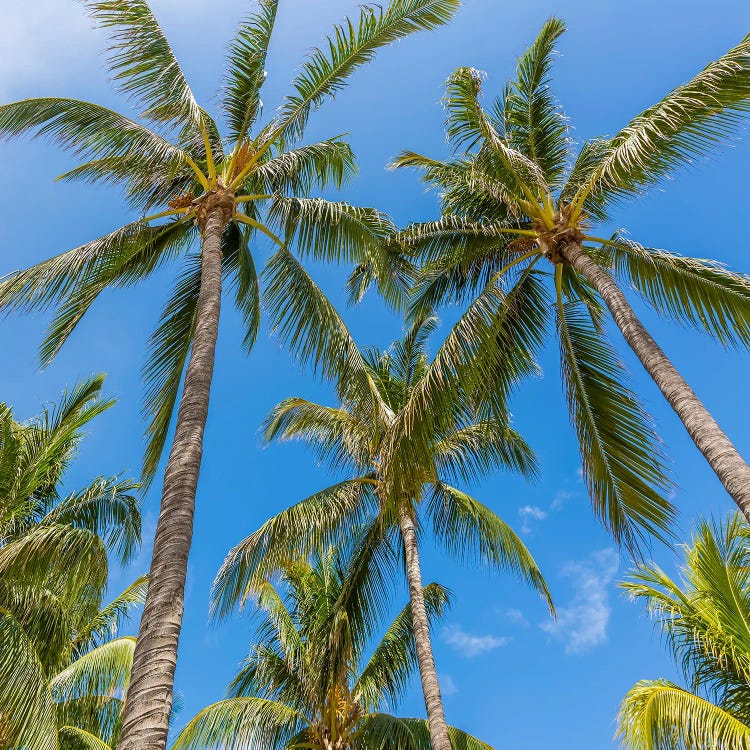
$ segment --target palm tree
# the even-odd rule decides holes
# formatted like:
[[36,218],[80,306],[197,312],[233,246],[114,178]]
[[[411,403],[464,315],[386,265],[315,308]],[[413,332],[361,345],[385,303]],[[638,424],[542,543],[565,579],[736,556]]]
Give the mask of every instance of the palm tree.
[[135,639],[115,638],[119,623],[132,607],[142,603],[146,590],[146,577],[140,578],[105,607],[101,606],[108,578],[109,555],[125,565],[140,545],[141,519],[134,481],[100,477],[81,490],[65,493],[62,489],[63,479],[90,422],[114,403],[101,397],[102,375],[83,381],[30,421],[17,422],[10,406],[0,403],[0,748],[68,748],[82,730],[90,733],[95,722],[101,723],[97,736],[115,728],[114,707],[121,702],[111,692],[124,689]]
[[750,748],[750,628],[747,617],[750,610],[750,560],[747,524],[739,514],[734,514],[721,524],[702,522],[691,544],[686,547],[681,579],[675,581],[655,565],[641,566],[624,586],[632,598],[644,600],[666,638],[689,686],[685,689],[667,680],[644,680],[637,683],[624,698],[619,717],[619,733],[626,747],[641,750],[697,750],[705,748]]
[[[629,285],[659,313],[705,332],[725,345],[750,345],[750,279],[714,263],[647,248],[620,235],[599,238],[591,225],[608,220],[617,204],[640,195],[681,166],[706,155],[731,134],[750,108],[750,37],[634,119],[614,137],[588,139],[575,155],[565,115],[550,90],[550,71],[556,43],[565,28],[562,21],[551,18],[517,62],[516,76],[486,111],[479,101],[484,74],[471,68],[458,68],[448,80],[446,94],[447,134],[455,156],[444,162],[407,151],[392,166],[420,168],[427,183],[441,191],[442,217],[437,221],[411,225],[400,234],[399,245],[423,264],[414,291],[413,313],[419,315],[441,303],[478,294],[472,315],[480,308],[492,320],[491,305],[522,331],[527,358],[540,349],[554,308],[566,396],[582,453],[584,475],[598,515],[618,540],[632,545],[643,532],[657,533],[668,527],[674,508],[663,498],[668,488],[661,449],[646,413],[624,378],[624,371],[604,333],[607,308],[623,336],[683,422],[690,435],[745,516],[750,520],[750,468],[633,312],[617,283]],[[485,354],[505,339],[487,335],[479,352]]]
[[41,351],[43,363],[52,359],[103,289],[137,283],[170,260],[181,259],[181,272],[153,337],[145,371],[149,442],[144,463],[144,480],[148,483],[157,469],[184,371],[184,382],[172,447],[166,469],[151,569],[151,583],[141,623],[121,745],[124,750],[165,748],[195,499],[212,375],[223,283],[228,282],[245,325],[244,345],[249,350],[255,341],[260,313],[260,292],[251,243],[264,236],[279,246],[266,266],[267,306],[274,326],[301,356],[327,371],[337,369],[345,359],[348,336],[339,318],[289,249],[295,243],[300,253],[327,259],[346,258],[369,263],[386,293],[393,286],[380,253],[382,237],[394,228],[379,212],[306,196],[315,188],[343,184],[355,171],[350,147],[338,137],[297,148],[311,111],[342,88],[353,71],[372,59],[377,49],[412,33],[447,23],[460,0],[393,0],[387,8],[363,6],[358,20],[337,26],[321,48],[313,50],[292,83],[292,92],[265,125],[257,127],[266,56],[276,17],[277,0],[259,0],[258,10],[243,22],[229,48],[228,71],[220,100],[228,137],[221,137],[217,123],[197,102],[158,23],[145,0],[85,0],[94,21],[111,31],[110,70],[118,88],[142,106],[142,123],[90,102],[58,98],[29,99],[0,107],[0,136],[10,137],[29,132],[48,137],[88,160],[63,177],[122,185],[127,201],[142,217],[105,236],[18,273],[0,284],[0,306],[6,310],[57,309]]
[[99,750],[115,747],[121,727],[122,713],[135,645],[133,636],[116,637],[117,630],[132,608],[144,603],[148,577],[142,576],[100,610],[102,590],[92,585],[71,589],[64,570],[51,564],[47,569],[49,589],[22,577],[14,581],[3,578],[0,611],[0,746],[3,750],[20,747],[30,750],[76,750],[82,747]]
[[[269,580],[260,580],[248,591],[263,614],[258,629],[259,639],[230,685],[227,698],[203,709],[178,736],[172,750],[255,747],[261,750],[302,747],[314,750],[380,750],[386,746],[398,750],[430,750],[430,735],[425,720],[395,717],[389,712],[407,687],[417,661],[415,636],[411,626],[411,605],[407,605],[395,618],[377,643],[372,642],[383,619],[382,602],[377,591],[360,590],[356,550],[358,538],[355,532],[345,553],[334,548],[313,555],[311,561],[288,561],[280,566],[282,590]],[[432,621],[442,616],[449,602],[446,590],[433,582],[422,590],[427,616]],[[454,750],[490,750],[486,744],[454,728],[448,728]]]
[[[474,480],[502,467],[533,475],[536,461],[527,443],[500,417],[474,411],[465,397],[450,386],[442,395],[434,384],[442,381],[443,353],[451,338],[430,363],[426,351],[426,339],[436,326],[434,317],[417,321],[402,340],[384,352],[372,350],[362,355],[370,389],[350,387],[339,408],[326,407],[295,397],[282,402],[271,412],[265,427],[265,439],[303,439],[334,468],[346,471],[348,478],[322,490],[273,517],[229,553],[214,583],[213,610],[221,618],[245,600],[257,581],[282,566],[287,559],[306,556],[316,546],[334,543],[362,524],[366,529],[353,564],[352,581],[375,597],[386,598],[396,559],[401,556],[406,570],[417,655],[433,750],[450,750],[450,745],[431,645],[418,548],[420,514],[431,522],[434,535],[452,554],[500,569],[509,569],[533,585],[552,607],[546,585],[526,546],[493,511],[448,482]],[[416,434],[424,435],[431,429],[431,439],[419,442],[429,447],[425,454],[410,438]]]

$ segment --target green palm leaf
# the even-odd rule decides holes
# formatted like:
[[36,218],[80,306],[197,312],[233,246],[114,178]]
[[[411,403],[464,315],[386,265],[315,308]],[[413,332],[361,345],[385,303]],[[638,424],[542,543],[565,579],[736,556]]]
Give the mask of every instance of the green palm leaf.
[[632,547],[637,544],[644,531],[663,537],[674,516],[674,508],[666,498],[670,485],[665,473],[663,452],[651,426],[650,419],[633,393],[624,382],[625,371],[604,338],[593,326],[580,304],[569,302],[558,306],[558,328],[561,345],[561,366],[572,420],[577,433],[583,462],[584,477],[593,500],[595,512],[618,541]]

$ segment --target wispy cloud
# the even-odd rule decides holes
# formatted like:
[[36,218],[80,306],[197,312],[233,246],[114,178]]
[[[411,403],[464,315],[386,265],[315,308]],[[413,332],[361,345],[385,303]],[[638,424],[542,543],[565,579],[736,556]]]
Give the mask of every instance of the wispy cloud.
[[562,574],[571,579],[574,593],[568,605],[557,609],[557,621],[541,622],[540,627],[556,640],[563,642],[566,653],[582,653],[598,645],[606,640],[611,608],[609,604],[609,587],[617,572],[619,565],[619,557],[616,549],[608,548],[592,554],[587,560],[567,563]]
[[464,631],[460,625],[451,625],[443,628],[441,635],[442,639],[445,643],[465,657],[470,658],[475,657],[483,653],[494,650],[505,645],[511,640],[509,637],[489,635],[477,635]]
[[451,696],[457,694],[459,691],[457,686],[451,675],[447,674],[439,673],[438,678],[441,692],[444,697]]
[[525,627],[529,625],[528,621],[524,615],[521,610],[512,608],[505,611],[505,617],[514,624],[521,625]]
[[556,492],[550,507],[552,511],[557,511],[562,509],[567,501],[573,497],[575,493],[565,490],[561,490]]
[[532,530],[531,521],[544,521],[547,517],[547,512],[537,506],[527,505],[519,508],[518,511],[518,515],[521,521],[521,532],[528,535]]

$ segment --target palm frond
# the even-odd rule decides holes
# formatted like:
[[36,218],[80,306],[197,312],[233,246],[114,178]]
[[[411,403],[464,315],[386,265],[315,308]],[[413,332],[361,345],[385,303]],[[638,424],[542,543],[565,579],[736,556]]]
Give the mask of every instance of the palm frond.
[[[428,750],[431,746],[429,729],[426,719],[400,718],[382,713],[373,713],[365,717],[359,730],[355,746],[359,750],[385,750],[390,747],[396,750]],[[449,726],[448,732],[453,750],[492,750],[489,745],[460,730]]]
[[311,110],[320,106],[327,97],[334,96],[345,84],[348,77],[358,68],[372,59],[379,48],[421,30],[429,30],[447,23],[459,7],[459,0],[392,0],[385,10],[377,6],[366,5],[361,8],[358,22],[347,19],[342,25],[336,25],[324,48],[318,48],[313,51],[292,83],[296,93],[286,98],[275,119],[267,129],[273,140],[294,141],[302,136]]
[[307,721],[303,715],[280,702],[253,697],[235,697],[212,704],[197,714],[180,733],[174,741],[173,750],[224,748],[228,750],[252,747],[267,750],[285,746],[288,741],[307,725]]
[[600,201],[636,196],[675,170],[709,154],[731,136],[737,124],[743,122],[750,108],[750,35],[746,35],[739,44],[708,65],[690,81],[678,87],[659,102],[638,115],[612,139],[610,148],[579,194],[579,198],[598,192]]
[[5,747],[22,747],[31,750],[57,750],[57,733],[54,705],[43,668],[31,643],[20,626],[8,611],[0,607],[0,714],[2,718],[0,725],[0,737]]
[[78,727],[70,726],[61,726],[59,730],[59,738],[60,750],[111,750],[109,745],[96,735]]
[[146,386],[143,411],[149,420],[147,435],[148,442],[144,458],[142,473],[142,482],[147,488],[153,478],[163,451],[179,389],[192,341],[201,282],[201,260],[198,254],[188,257],[170,298],[165,307],[158,326],[152,335],[143,376]]
[[[257,271],[249,243],[251,234],[248,227],[237,226],[236,222],[232,222],[225,229],[223,243],[225,272],[231,273],[231,286],[235,293],[235,304],[242,317],[244,325],[243,349],[249,354],[253,347],[260,327],[261,305],[261,296]],[[230,234],[236,234],[236,240],[232,241]]]
[[260,107],[260,90],[265,79],[265,69],[266,59],[277,12],[278,0],[259,0],[258,9],[241,24],[229,48],[227,69],[222,98],[222,107],[227,119],[230,137],[237,143],[242,142],[259,113]]
[[618,733],[626,747],[636,750],[672,750],[678,746],[687,750],[702,750],[706,748],[732,747],[741,750],[750,748],[750,727],[725,710],[698,696],[689,692],[666,680],[638,682],[624,699],[618,719]]
[[212,587],[211,606],[213,616],[223,618],[229,615],[235,607],[242,606],[250,593],[253,581],[261,580],[289,559],[303,558],[313,550],[330,544],[343,523],[357,524],[373,500],[367,492],[368,484],[356,479],[341,482],[314,494],[276,515],[231,550],[218,573]]
[[660,313],[709,335],[725,346],[750,346],[750,277],[744,274],[733,273],[714,261],[690,258],[659,250],[649,249],[622,238],[608,246],[617,273],[632,284],[642,297]]
[[510,144],[538,165],[548,185],[554,187],[559,184],[565,168],[569,143],[567,123],[559,105],[550,91],[550,72],[556,43],[565,30],[565,23],[556,17],[546,21],[533,44],[519,58],[516,68],[516,79],[510,84],[504,100],[504,121]]
[[[352,690],[355,696],[360,697],[367,710],[375,710],[382,705],[384,700],[395,704],[404,693],[417,666],[416,647],[413,630],[411,606],[409,603],[396,617],[389,627],[369,658]],[[450,594],[446,589],[438,584],[433,583],[423,587],[425,605],[431,624],[443,616],[450,604]]]
[[443,483],[437,482],[428,501],[428,511],[432,518],[435,535],[450,553],[462,558],[475,558],[485,565],[512,572],[535,589],[554,612],[552,601],[545,581],[531,554],[522,541],[504,521],[491,510],[463,492]]
[[663,539],[676,513],[667,496],[671,485],[666,475],[664,454],[649,417],[625,381],[625,372],[603,335],[594,328],[580,303],[569,302],[558,305],[558,329],[560,337],[562,373],[572,421],[577,433],[582,458],[584,478],[593,502],[594,511],[616,540],[634,548],[647,532]]

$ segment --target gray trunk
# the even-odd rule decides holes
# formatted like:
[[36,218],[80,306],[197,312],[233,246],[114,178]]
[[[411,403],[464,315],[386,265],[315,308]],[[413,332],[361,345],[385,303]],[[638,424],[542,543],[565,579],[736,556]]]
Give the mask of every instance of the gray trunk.
[[194,336],[179,407],[175,434],[165,472],[160,513],[155,535],[149,586],[135,649],[130,686],[128,690],[118,750],[166,750],[179,636],[183,617],[185,580],[193,530],[195,498],[201,462],[203,437],[208,410],[220,311],[221,289],[221,236],[228,217],[224,207],[218,206],[209,211],[203,231],[200,287]]
[[399,521],[405,555],[406,570],[411,606],[413,627],[420,675],[425,702],[431,743],[433,750],[451,750],[451,744],[446,723],[432,649],[421,574],[415,526],[410,510],[405,503],[399,506]]
[[569,245],[563,252],[564,257],[591,283],[604,300],[623,336],[683,423],[694,443],[707,460],[715,473],[746,518],[750,523],[750,468],[734,446],[690,387],[641,323],[618,287],[609,275],[591,259],[579,245]]

